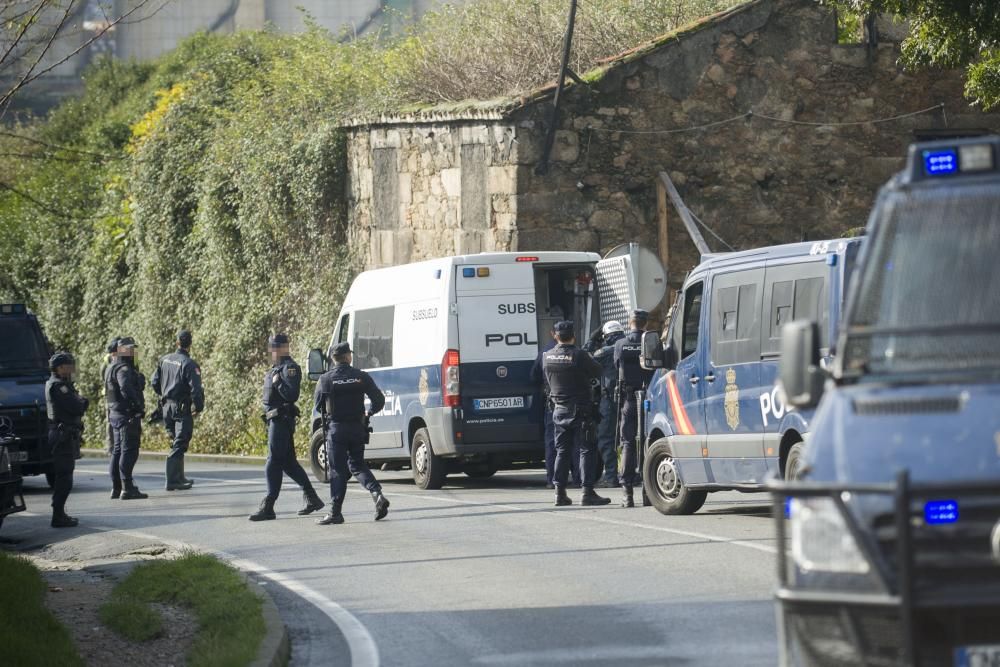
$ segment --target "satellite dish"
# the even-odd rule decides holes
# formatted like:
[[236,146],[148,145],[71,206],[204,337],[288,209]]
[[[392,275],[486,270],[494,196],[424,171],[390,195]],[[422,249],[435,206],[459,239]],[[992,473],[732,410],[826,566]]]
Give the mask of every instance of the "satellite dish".
[[667,286],[667,273],[656,254],[650,250],[636,243],[626,243],[615,247],[605,255],[605,259],[611,259],[619,257],[629,257],[634,282],[636,306],[642,310],[653,311],[660,303],[666,294]]

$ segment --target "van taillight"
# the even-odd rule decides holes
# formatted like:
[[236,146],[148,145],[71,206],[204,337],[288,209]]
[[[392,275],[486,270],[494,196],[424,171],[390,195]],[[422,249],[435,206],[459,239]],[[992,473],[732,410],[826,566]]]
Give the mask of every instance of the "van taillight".
[[459,370],[460,356],[458,350],[449,350],[445,353],[442,363],[441,370],[442,392],[443,403],[445,407],[460,407],[461,403]]

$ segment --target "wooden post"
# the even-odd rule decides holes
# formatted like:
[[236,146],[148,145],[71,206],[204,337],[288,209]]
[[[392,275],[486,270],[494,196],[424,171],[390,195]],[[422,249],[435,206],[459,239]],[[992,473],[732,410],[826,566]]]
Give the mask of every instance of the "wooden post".
[[660,260],[668,276],[667,281],[669,285],[669,274],[670,270],[669,257],[669,213],[667,205],[667,194],[665,186],[662,179],[657,179],[657,200],[658,222],[658,252]]

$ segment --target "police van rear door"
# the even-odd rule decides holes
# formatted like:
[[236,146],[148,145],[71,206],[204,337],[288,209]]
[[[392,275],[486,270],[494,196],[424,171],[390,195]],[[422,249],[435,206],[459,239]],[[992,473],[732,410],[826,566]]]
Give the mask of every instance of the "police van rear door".
[[459,336],[461,396],[464,419],[463,442],[468,444],[541,442],[541,407],[537,388],[531,381],[530,374],[538,349],[534,280],[532,263],[510,263],[456,265],[455,272]]

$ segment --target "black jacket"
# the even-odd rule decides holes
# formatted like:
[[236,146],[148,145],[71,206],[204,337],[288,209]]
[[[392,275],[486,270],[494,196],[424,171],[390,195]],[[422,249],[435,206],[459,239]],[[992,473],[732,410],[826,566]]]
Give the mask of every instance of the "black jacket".
[[72,427],[79,430],[83,429],[82,418],[89,405],[88,399],[80,395],[71,381],[65,380],[53,373],[46,382],[45,391],[47,410],[47,416],[50,423]]
[[185,350],[179,348],[176,352],[166,355],[159,360],[156,370],[153,375],[151,384],[155,393],[165,399],[181,403],[192,403],[195,412],[201,412],[204,408],[204,393],[201,381],[201,369]]
[[371,402],[369,413],[374,414],[381,411],[385,404],[385,396],[368,373],[353,367],[346,363],[339,363],[319,378],[314,396],[315,409],[329,418],[332,422],[352,422],[361,421],[365,415],[364,399],[366,395]]
[[145,414],[145,405],[143,393],[145,381],[143,377],[136,369],[131,359],[126,357],[118,359],[108,370],[106,384],[106,395],[109,413],[115,416],[129,418]]
[[591,402],[591,380],[601,377],[601,367],[590,355],[574,345],[566,344],[559,344],[542,354],[542,367],[550,398],[556,405],[568,405],[589,406]]

